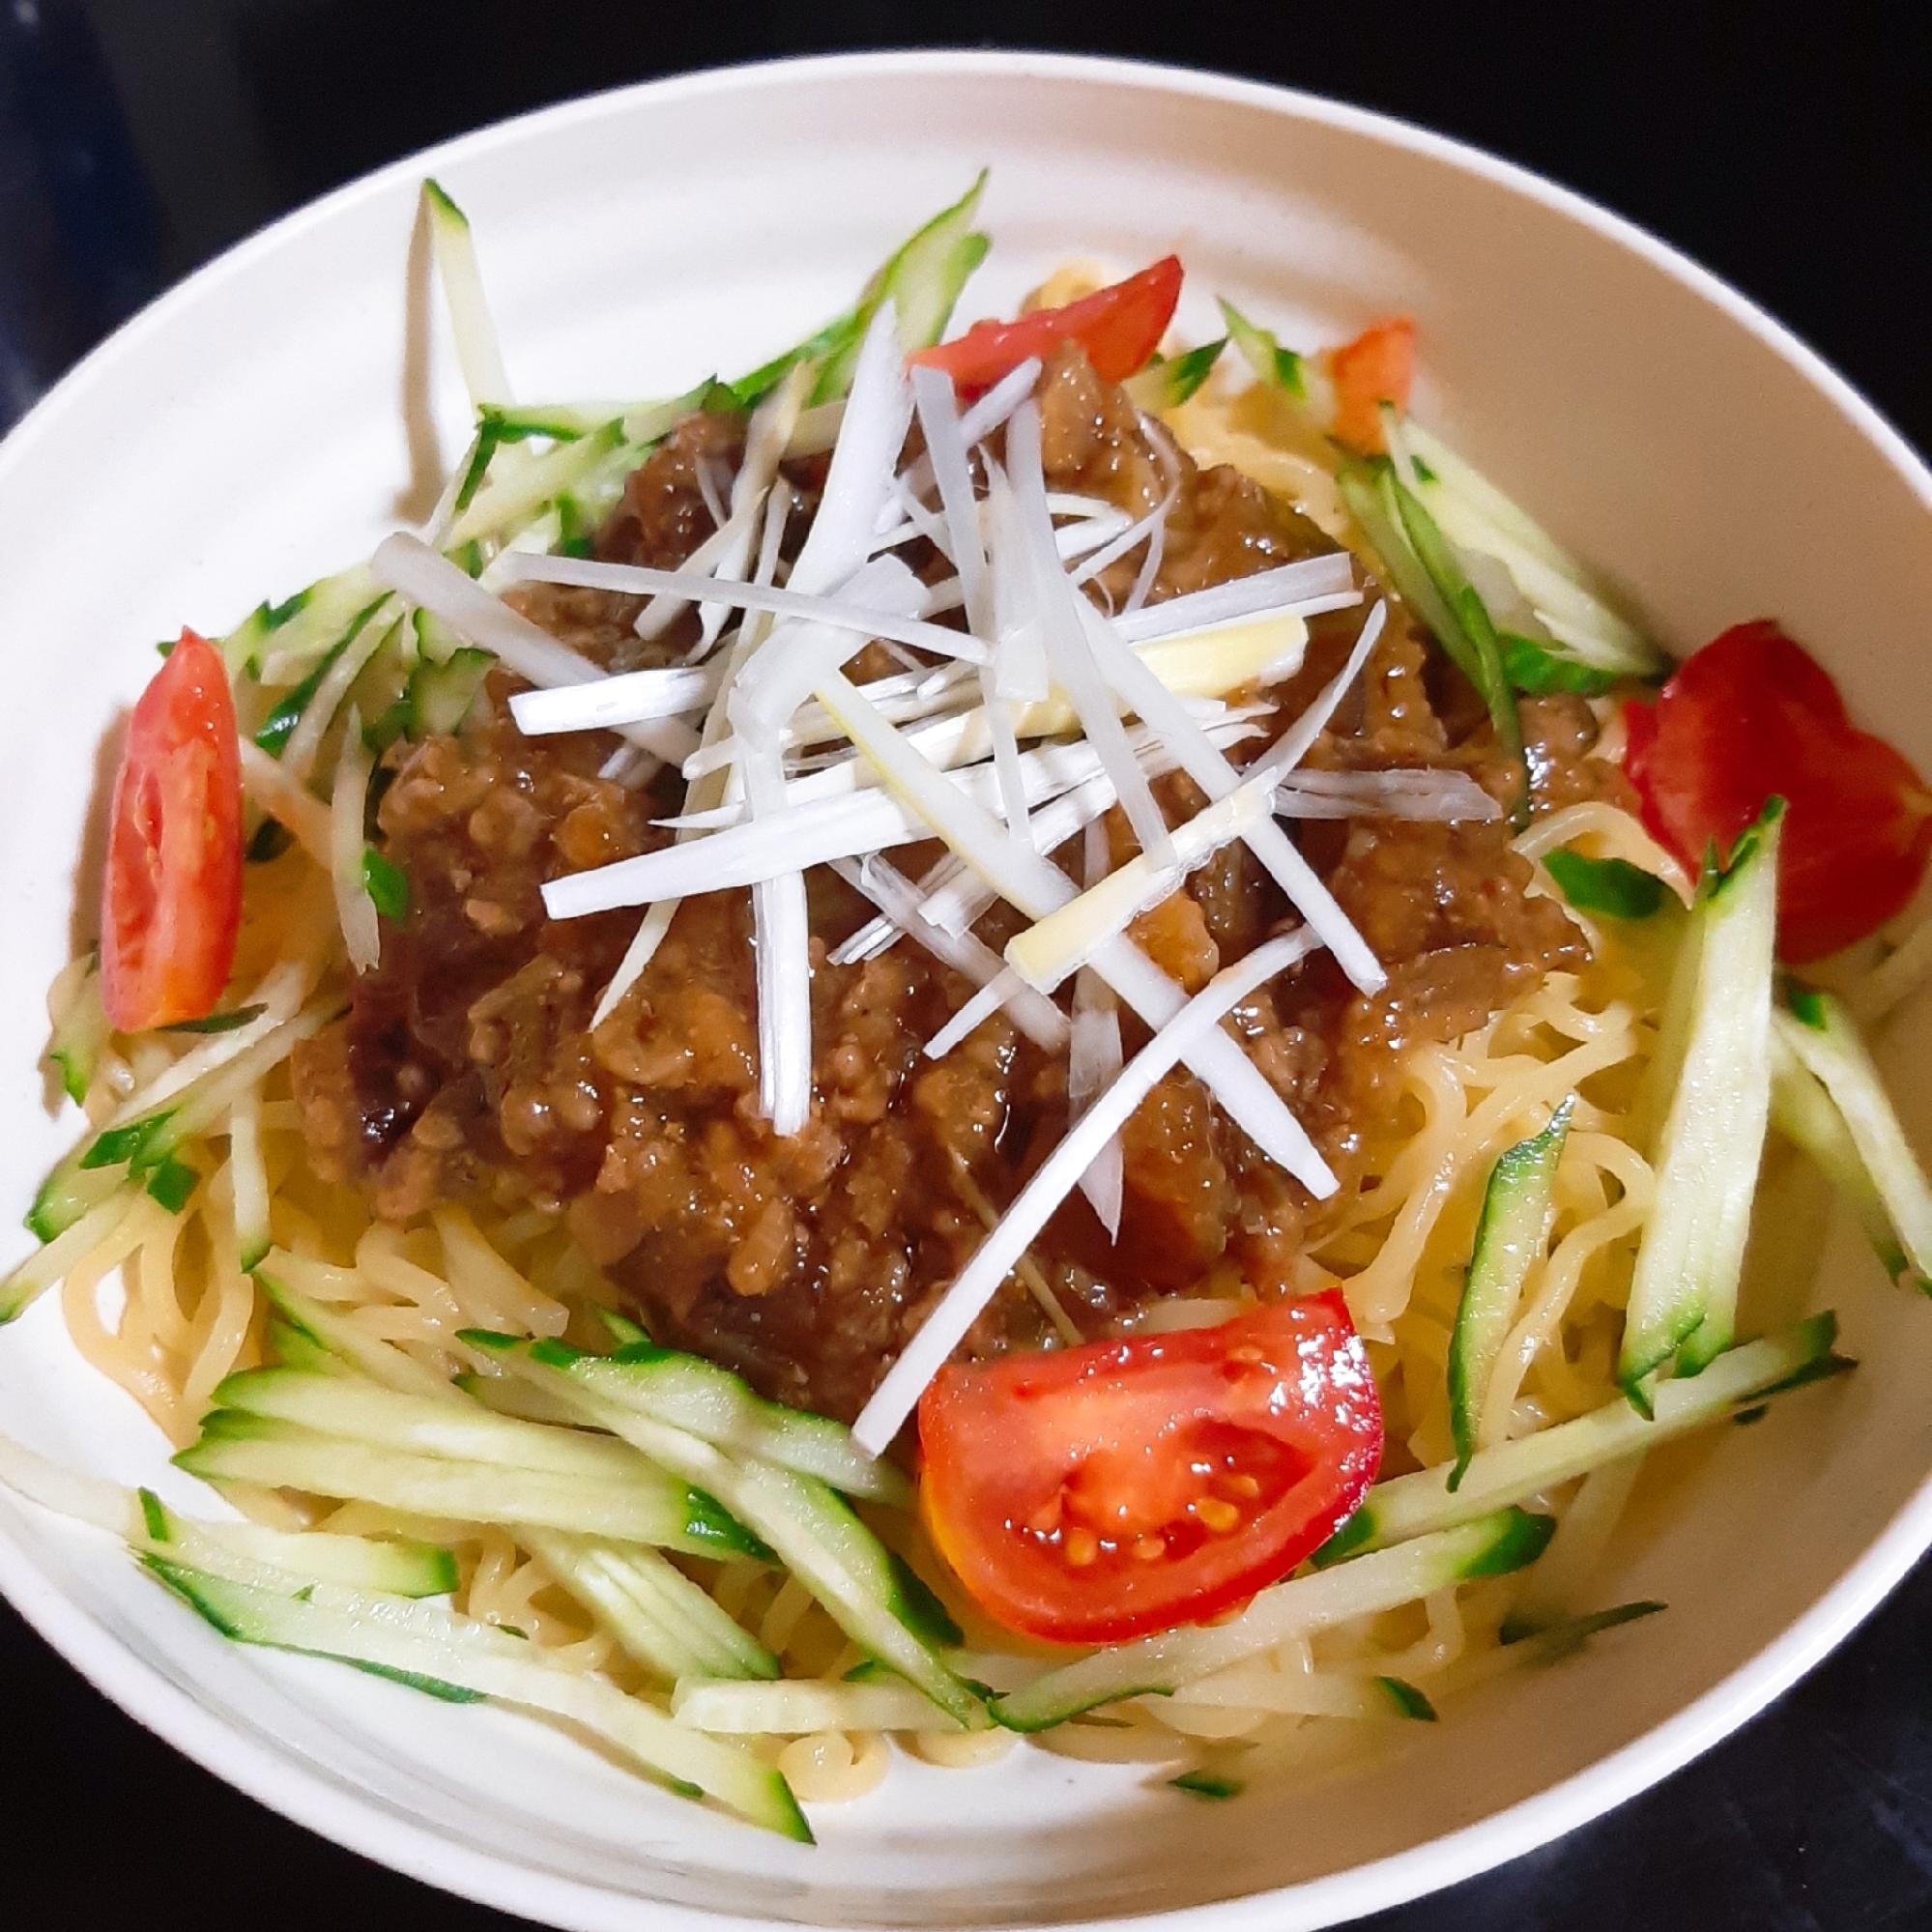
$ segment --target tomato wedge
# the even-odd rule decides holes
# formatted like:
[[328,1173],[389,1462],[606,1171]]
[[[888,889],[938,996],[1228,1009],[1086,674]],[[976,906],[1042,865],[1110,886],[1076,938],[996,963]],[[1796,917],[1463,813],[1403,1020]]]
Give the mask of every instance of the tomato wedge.
[[1652,704],[1628,704],[1626,770],[1639,794],[1646,827],[1694,874],[1714,841],[1721,857],[1773,794],[1787,800],[1779,874],[1779,953],[1792,965],[1821,959],[1866,936],[1907,906],[1932,858],[1932,793],[1912,764],[1889,743],[1853,726],[1831,677],[1772,620],[1759,620],[1732,627],[1686,660]]
[[133,709],[113,793],[102,906],[101,969],[103,1005],[116,1030],[131,1032],[204,1017],[213,1010],[228,979],[240,921],[243,873],[242,802],[237,726],[227,675],[219,652],[192,631],[186,630]]
[[1375,1381],[1340,1290],[1267,1306],[1219,1326],[946,1368],[920,1401],[921,1511],[935,1543],[975,1600],[1001,1625],[1039,1638],[1106,1644],[1214,1616],[1286,1574],[1353,1512],[1376,1474],[1383,1441]]
[[1058,308],[1038,310],[1008,323],[981,321],[957,339],[915,354],[910,360],[941,369],[951,376],[958,389],[970,392],[988,389],[1030,357],[1046,358],[1062,340],[1079,341],[1096,372],[1107,381],[1123,381],[1143,366],[1159,345],[1175,309],[1184,274],[1179,258],[1170,255],[1133,276]]
[[1385,453],[1386,444],[1380,405],[1390,403],[1399,412],[1406,411],[1413,376],[1414,325],[1404,317],[1375,324],[1350,342],[1329,353],[1325,360],[1336,390],[1336,415],[1331,433],[1349,447],[1366,454]]

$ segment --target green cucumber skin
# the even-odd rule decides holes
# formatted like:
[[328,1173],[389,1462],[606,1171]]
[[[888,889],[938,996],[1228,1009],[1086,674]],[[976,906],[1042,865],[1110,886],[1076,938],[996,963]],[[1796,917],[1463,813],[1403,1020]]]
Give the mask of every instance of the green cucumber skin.
[[1452,1339],[1449,1367],[1452,1428],[1457,1456],[1450,1480],[1451,1490],[1457,1487],[1477,1448],[1483,1408],[1489,1384],[1530,1270],[1546,1246],[1554,1212],[1554,1184],[1574,1105],[1573,1095],[1562,1103],[1544,1130],[1504,1151],[1491,1169]]
[[[1806,1319],[1779,1336],[1732,1350],[1737,1368],[1753,1370],[1713,1396],[1702,1381],[1680,1384],[1679,1412],[1650,1422],[1620,1399],[1567,1424],[1479,1453],[1456,1493],[1448,1489],[1449,1464],[1390,1479],[1374,1486],[1354,1514],[1311,1560],[1318,1571],[1354,1556],[1467,1521],[1472,1516],[1528,1499],[1609,1461],[1724,1420],[1758,1402],[1845,1371],[1853,1365],[1834,1352],[1836,1319],[1828,1312]],[[1591,1446],[1580,1456],[1566,1447],[1581,1440]],[[1500,1466],[1514,1472],[1500,1481],[1491,1475]]]
[[[995,1721],[1024,1734],[1044,1730],[1098,1706],[1136,1696],[1169,1694],[1185,1683],[1230,1660],[1227,1638],[1248,1619],[1261,1617],[1239,1655],[1251,1655],[1280,1639],[1268,1610],[1290,1600],[1307,1603],[1312,1590],[1325,1610],[1304,1610],[1305,1628],[1322,1628],[1336,1617],[1363,1614],[1370,1604],[1336,1605],[1332,1581],[1350,1568],[1344,1563],[1315,1576],[1296,1577],[1268,1587],[1232,1625],[1184,1628],[1092,1656],[1051,1672],[1024,1689],[997,1699],[991,1708]],[[1510,1573],[1534,1562],[1546,1547],[1555,1528],[1555,1519],[1512,1507],[1493,1511],[1440,1532],[1433,1543],[1409,1552],[1383,1551],[1369,1559],[1363,1577],[1374,1576],[1382,1609],[1464,1582]]]
[[[1802,1065],[1808,1078],[1822,1086],[1846,1141],[1851,1162],[1862,1174],[1862,1184],[1850,1188],[1882,1256],[1889,1245],[1903,1265],[1891,1269],[1895,1281],[1911,1275],[1921,1287],[1932,1280],[1932,1193],[1856,1024],[1843,1002],[1831,994],[1786,983],[1789,1015],[1780,1014],[1773,1021],[1782,1045]],[[1881,1246],[1866,1194],[1874,1195],[1893,1240]],[[1851,1176],[1832,1172],[1832,1178],[1845,1187]]]
[[1738,1285],[1771,1105],[1771,1024],[1777,861],[1782,800],[1774,800],[1736,844],[1728,870],[1706,870],[1678,969],[1691,974],[1683,1055],[1657,1144],[1658,1196],[1638,1254],[1617,1375],[1633,1407],[1651,1412],[1650,1377],[1670,1364],[1680,1375],[1693,1375],[1731,1345]]

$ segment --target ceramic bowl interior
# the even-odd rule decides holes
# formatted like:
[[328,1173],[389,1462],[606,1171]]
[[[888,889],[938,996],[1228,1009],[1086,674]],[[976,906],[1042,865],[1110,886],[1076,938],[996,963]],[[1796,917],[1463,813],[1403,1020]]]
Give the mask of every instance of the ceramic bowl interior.
[[[1932,593],[1927,475],[1892,434],[1829,372],[1732,293],[1603,215],[1499,164],[1350,109],[1205,77],[1031,56],[943,55],[834,60],[681,80],[581,102],[456,142],[429,163],[473,216],[515,386],[525,398],[664,394],[758,360],[839,307],[886,245],[991,164],[984,216],[997,242],[967,312],[1000,311],[1069,255],[1129,268],[1176,248],[1190,270],[1181,324],[1206,338],[1218,291],[1297,342],[1332,340],[1391,310],[1421,323],[1421,413],[1619,584],[1680,651],[1734,620],[1774,612],[1838,675],[1856,710],[1932,766],[1932,687],[1917,673]],[[326,1664],[227,1647],[99,1540],[0,1500],[0,1583],[54,1644],[131,1713],[253,1795],[349,1845],[444,1886],[562,1926],[679,1925],[698,1916],[858,1925],[1018,1924],[1172,1913],[1226,1927],[1320,1925],[1463,1876],[1572,1826],[1676,1767],[1781,1689],[1881,1597],[1932,1535],[1923,1391],[1932,1381],[1932,1311],[1889,1287],[1854,1239],[1835,1228],[1822,1257],[1776,1235],[1757,1312],[1832,1304],[1863,1370],[1665,1459],[1647,1478],[1600,1599],[1660,1598],[1670,1610],[1555,1667],[1507,1679],[1366,1771],[1214,1807],[1179,1798],[1144,1768],[1085,1766],[1028,1750],[976,1773],[900,1761],[876,1795],[817,1813],[818,1849],[784,1844],[649,1790],[570,1741],[499,1713],[452,1709]],[[425,328],[413,164],[367,180],[253,240],[159,303],[75,372],[0,451],[0,624],[13,675],[0,749],[16,805],[0,870],[13,937],[0,965],[0,1193],[17,1210],[72,1129],[49,1118],[37,1073],[43,997],[93,889],[91,820],[120,715],[183,620],[212,629],[353,558],[427,503],[463,436],[463,402],[440,324]],[[0,1342],[0,1419],[44,1452],[196,1501],[131,1403],[83,1371],[47,1299]],[[1920,1145],[1932,1145],[1932,1015],[1899,1022],[1886,1053]]]

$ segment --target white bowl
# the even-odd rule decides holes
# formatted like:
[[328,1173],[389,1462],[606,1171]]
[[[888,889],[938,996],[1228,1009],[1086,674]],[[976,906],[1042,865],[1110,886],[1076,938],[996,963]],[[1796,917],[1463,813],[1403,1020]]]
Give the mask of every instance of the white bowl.
[[[183,620],[213,628],[360,554],[433,490],[429,444],[458,447],[464,410],[448,355],[404,327],[416,183],[431,167],[472,215],[518,392],[533,397],[670,393],[715,368],[746,367],[840,306],[887,244],[992,163],[984,214],[997,244],[968,306],[999,311],[1070,253],[1134,266],[1177,248],[1191,271],[1181,322],[1206,336],[1217,291],[1301,341],[1330,340],[1397,308],[1421,323],[1420,411],[1622,585],[1680,650],[1740,619],[1774,612],[1840,677],[1855,710],[1932,765],[1932,704],[1915,667],[1932,602],[1932,476],[1847,385],[1737,294],[1602,211],[1484,156],[1351,108],[1209,76],[1053,56],[943,54],[842,58],[692,76],[578,102],[468,137],[349,187],[241,246],[158,303],[69,376],[0,451],[0,620],[13,678],[0,741],[15,809],[0,870],[12,938],[0,969],[0,1085],[6,1199],[20,1207],[72,1127],[47,1118],[35,1068],[43,985],[68,955],[83,830],[103,765],[95,749]],[[559,1736],[495,1712],[454,1710],[330,1665],[227,1646],[99,1540],[0,1499],[0,1586],[50,1642],[127,1711],[263,1802],[357,1850],[449,1889],[563,1927],[786,1922],[908,1925],[1098,1922],[1155,1913],[1223,1931],[1325,1925],[1455,1881],[1546,1841],[1668,1773],[1785,1689],[1879,1600],[1932,1539],[1932,1310],[1898,1292],[1839,1230],[1824,1264],[1849,1349],[1870,1366],[1689,1452],[1687,1479],[1655,1485],[1600,1598],[1659,1597],[1671,1610],[1556,1667],[1498,1683],[1370,1772],[1214,1806],[1188,1802],[1143,1772],[1024,1753],[974,1773],[901,1762],[876,1795],[816,1813],[817,1849],[786,1844],[652,1792]],[[81,1369],[49,1298],[0,1341],[0,1427],[50,1454],[190,1498],[133,1405]],[[1887,1051],[1927,1145],[1929,1025],[1908,1014]],[[435,409],[406,421],[428,355]]]

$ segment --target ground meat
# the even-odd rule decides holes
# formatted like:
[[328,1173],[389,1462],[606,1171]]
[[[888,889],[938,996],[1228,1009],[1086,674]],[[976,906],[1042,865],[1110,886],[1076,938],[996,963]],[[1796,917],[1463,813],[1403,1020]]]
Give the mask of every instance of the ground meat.
[[[676,782],[634,791],[599,773],[618,741],[602,734],[524,738],[506,715],[507,681],[496,675],[465,734],[396,748],[378,821],[384,850],[410,879],[412,908],[340,1022],[298,1052],[295,1085],[312,1159],[326,1176],[359,1182],[382,1217],[404,1222],[441,1197],[481,1197],[556,1212],[655,1332],[739,1369],[768,1395],[849,1418],[1067,1124],[1066,1070],[996,1016],[937,1063],[920,1051],[972,989],[909,943],[857,966],[831,966],[826,952],[871,911],[832,874],[812,875],[814,1106],[804,1133],[779,1140],[760,1116],[750,896],[722,892],[686,902],[640,982],[593,1034],[590,1016],[637,927],[634,911],[551,922],[537,892],[542,880],[655,848]],[[1408,1046],[1480,1025],[1540,973],[1581,961],[1575,931],[1551,901],[1530,898],[1505,824],[1436,825],[1365,820],[1302,827],[1303,849],[1391,971],[1387,989],[1364,998],[1322,958],[1253,995],[1231,1019],[1258,1068],[1343,1166]],[[1033,1252],[1067,1314],[1093,1336],[1144,1299],[1241,1276],[1266,1294],[1286,1289],[1306,1235],[1310,1200],[1177,1069],[1159,1083],[1123,1131],[1124,1204],[1117,1243],[1077,1195],[1056,1213]],[[1232,469],[1197,470],[1070,346],[1050,360],[1042,389],[1043,454],[1052,485],[1141,512],[1174,490],[1155,600],[1334,548],[1320,532]],[[1443,764],[1505,786],[1480,705],[1451,683],[1398,607],[1358,688],[1310,759],[1332,769]],[[595,547],[607,559],[674,565],[708,536],[744,442],[742,417],[693,415],[633,477]],[[1276,931],[1288,907],[1244,848],[1231,846],[1134,926],[1135,939],[1189,992]],[[543,627],[614,669],[672,661],[697,637],[692,613],[649,643],[635,635],[638,599],[527,586],[517,601]],[[1524,703],[1539,805],[1618,793],[1619,774],[1590,756],[1597,722],[1579,699]],[[1284,718],[1299,711],[1342,662],[1362,620],[1357,611],[1315,620],[1304,670],[1273,695]],[[1010,1282],[967,1340],[981,1353],[1045,1339],[1043,1312]],[[1170,822],[1206,802],[1183,776],[1155,785]],[[1102,574],[1102,600],[1125,597],[1140,566],[1133,556]],[[809,505],[823,479],[821,459],[786,471]],[[996,948],[1022,921],[996,907],[978,930]],[[930,547],[907,547],[915,570],[946,567]],[[1133,846],[1117,810],[1107,827],[1120,857]],[[1122,1015],[1129,1053],[1146,1030]]]

